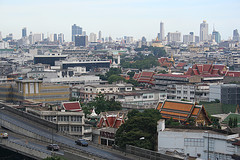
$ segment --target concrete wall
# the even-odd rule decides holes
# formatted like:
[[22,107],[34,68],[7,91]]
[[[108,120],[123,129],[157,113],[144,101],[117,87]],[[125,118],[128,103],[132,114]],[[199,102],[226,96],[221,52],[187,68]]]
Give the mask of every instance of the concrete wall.
[[46,120],[42,119],[41,118],[31,114],[24,112],[22,112],[10,106],[8,106],[8,105],[1,102],[0,103],[0,107],[4,107],[4,109],[18,115],[28,119],[31,121],[35,121],[33,122],[38,123],[47,127],[52,128],[56,130],[57,130],[57,124],[52,123]]
[[3,139],[1,145],[5,148],[7,148],[16,152],[18,152],[22,154],[30,157],[36,159],[42,159],[52,156],[48,154],[40,151],[38,150],[36,150],[27,146],[21,145],[10,141],[6,139]]

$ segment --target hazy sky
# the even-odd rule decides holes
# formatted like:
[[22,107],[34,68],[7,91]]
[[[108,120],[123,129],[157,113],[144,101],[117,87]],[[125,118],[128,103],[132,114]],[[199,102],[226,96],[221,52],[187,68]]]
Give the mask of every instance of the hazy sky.
[[143,36],[150,40],[156,37],[160,29],[159,25],[160,21],[164,22],[165,28],[165,33],[179,31],[183,34],[187,34],[192,31],[197,35],[199,35],[200,24],[205,19],[209,25],[209,32],[212,32],[214,24],[216,30],[220,32],[223,39],[227,39],[232,36],[233,30],[236,29],[240,30],[240,0],[0,0],[0,30],[4,38],[9,33],[13,33],[14,38],[21,38],[21,30],[23,27],[27,27],[27,35],[31,31],[34,33],[42,33],[46,34],[57,33],[64,33],[65,38],[68,42],[71,38],[71,25],[76,24],[82,27],[88,34],[92,32],[97,33],[101,30],[103,36],[112,36],[112,38],[127,36],[132,36],[136,39],[139,39]]

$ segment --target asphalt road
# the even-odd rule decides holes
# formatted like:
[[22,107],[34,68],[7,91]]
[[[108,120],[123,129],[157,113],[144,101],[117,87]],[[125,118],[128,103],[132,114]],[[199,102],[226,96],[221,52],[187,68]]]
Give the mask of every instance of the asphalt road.
[[11,116],[2,112],[0,112],[2,119],[3,119],[27,130],[42,136],[47,138],[52,139],[52,135],[53,135],[53,140],[63,144],[77,149],[82,150],[89,153],[106,159],[117,160],[130,160],[130,158],[128,158],[123,155],[118,154],[104,150],[97,148],[93,146],[84,147],[76,145],[74,140],[71,139],[54,133],[52,134],[52,131],[48,131],[41,128],[37,126],[22,120],[16,117]]

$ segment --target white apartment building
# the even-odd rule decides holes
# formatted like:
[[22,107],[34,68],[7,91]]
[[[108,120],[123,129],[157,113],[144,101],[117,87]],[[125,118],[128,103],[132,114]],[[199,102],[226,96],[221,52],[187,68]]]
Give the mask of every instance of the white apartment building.
[[93,100],[99,93],[104,94],[109,93],[124,92],[128,92],[132,91],[132,89],[133,85],[129,84],[108,84],[102,85],[96,84],[92,84],[90,85],[81,85],[75,86],[71,88],[71,95],[72,99],[73,97],[78,99],[82,99],[84,103],[85,102],[88,102]]
[[192,102],[196,101],[195,100],[195,87],[194,85],[184,84],[170,84],[172,85],[167,85],[167,99],[169,99],[182,100],[182,99],[191,101]]
[[227,132],[222,130],[214,130],[210,128],[204,129],[199,129],[201,128],[196,129],[190,128],[192,129],[176,128],[165,128],[165,120],[161,119],[163,120],[158,121],[157,132],[158,130],[158,152],[164,153],[168,152],[175,153],[184,158],[190,157],[195,158],[207,160],[207,159],[212,160],[233,160],[232,155],[240,156],[240,146],[234,144],[239,138],[239,134]]

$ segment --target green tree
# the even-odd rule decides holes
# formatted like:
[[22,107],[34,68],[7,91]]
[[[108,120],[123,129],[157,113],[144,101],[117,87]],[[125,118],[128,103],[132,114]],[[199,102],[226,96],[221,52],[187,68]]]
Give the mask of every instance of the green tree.
[[228,125],[231,129],[233,126],[233,121],[231,117],[230,116],[228,123]]
[[157,110],[151,109],[147,110],[143,110],[145,111],[141,113],[139,111],[135,110],[130,111],[128,117],[128,119],[125,124],[121,125],[119,129],[117,131],[115,139],[116,143],[119,147],[124,148],[126,147],[126,144],[135,146],[147,149],[154,150],[156,143],[157,137],[157,122],[161,117],[160,113]]
[[120,81],[124,81],[126,80],[122,77],[118,75],[113,75],[115,74],[111,75],[112,76],[108,77],[108,83],[111,84],[114,82]]
[[85,112],[83,113],[89,113],[91,109],[95,108],[96,113],[104,112],[109,111],[121,110],[122,108],[121,103],[117,101],[113,100],[115,99],[106,100],[103,94],[98,94],[98,96],[91,102],[89,102],[86,106],[85,104],[84,110]]
[[130,72],[126,73],[130,76],[131,79],[135,74],[135,72]]

